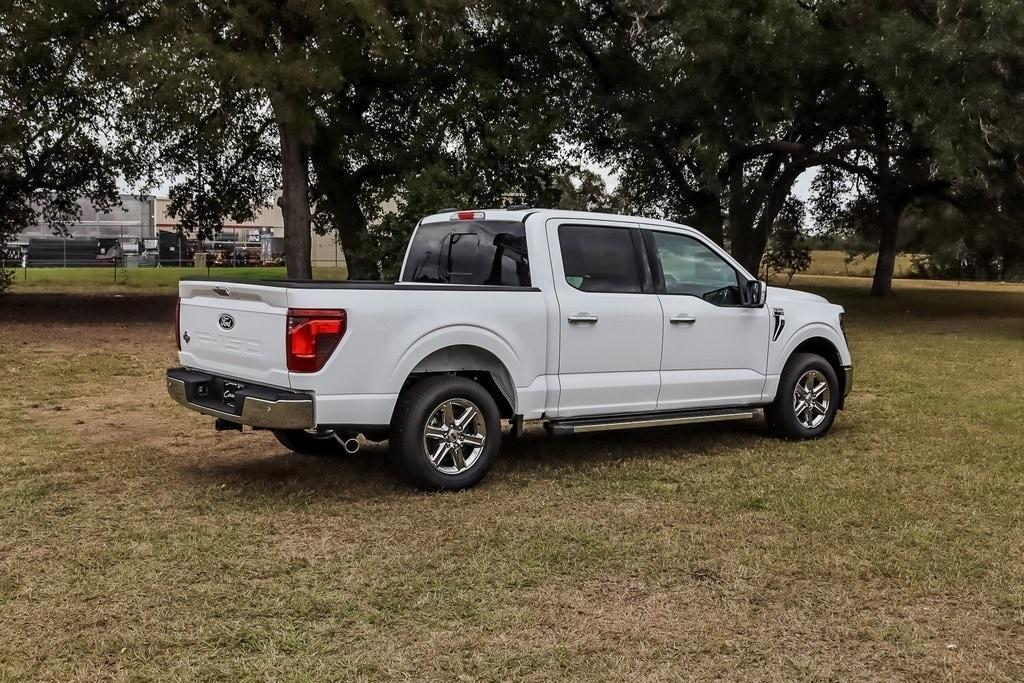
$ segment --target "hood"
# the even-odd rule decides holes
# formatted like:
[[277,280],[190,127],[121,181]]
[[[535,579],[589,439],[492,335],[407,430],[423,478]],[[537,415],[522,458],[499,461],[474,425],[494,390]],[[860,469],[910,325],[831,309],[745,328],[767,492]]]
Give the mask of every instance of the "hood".
[[788,301],[799,302],[829,303],[827,299],[815,294],[798,290],[769,286],[767,292],[768,299],[769,303],[784,303]]

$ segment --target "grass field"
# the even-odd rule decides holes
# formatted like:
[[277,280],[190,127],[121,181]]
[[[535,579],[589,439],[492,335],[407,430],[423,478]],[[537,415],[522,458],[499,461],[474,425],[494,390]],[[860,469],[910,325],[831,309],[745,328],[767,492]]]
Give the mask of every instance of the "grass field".
[[[230,267],[203,269],[174,267],[117,269],[110,267],[71,267],[67,268],[38,268],[18,269],[14,271],[13,292],[86,292],[90,293],[175,292],[179,281],[183,277],[208,276],[242,280],[280,279],[286,276],[284,267]],[[314,279],[346,279],[346,269],[342,267],[314,267]]]
[[[102,267],[71,267],[67,268],[42,268],[16,269],[12,292],[51,292],[56,291],[102,293],[149,292],[174,292],[180,278],[200,275],[236,279],[279,279],[285,277],[284,267],[252,267],[196,269],[192,268],[136,268],[130,269]],[[874,270],[875,256],[848,264],[844,264],[844,254],[840,251],[814,251],[807,275],[847,275],[861,277],[872,277]],[[338,267],[314,267],[314,278],[319,279],[346,279],[345,266]],[[910,257],[901,254],[897,259],[896,276],[901,277],[910,272]]]
[[[817,250],[812,252],[812,263],[805,275],[822,275],[864,277],[873,277],[877,256],[873,254],[863,259],[857,259],[849,263],[845,263],[845,253],[841,251],[825,250]],[[908,254],[898,254],[894,274],[898,278],[908,276],[911,272],[912,260]]]
[[899,281],[892,299],[871,301],[864,278],[798,277],[794,284],[846,304],[857,385],[830,436],[817,442],[789,443],[765,437],[758,425],[666,429],[549,439],[537,428],[507,447],[486,482],[475,490],[449,495],[415,493],[394,482],[384,448],[370,444],[357,455],[319,461],[290,454],[265,433],[213,433],[211,421],[172,404],[163,391],[163,369],[174,362],[171,296],[59,296],[26,290],[0,300],[0,415],[0,680],[191,679],[462,679],[1022,680],[1024,673],[1024,287]]
[[[118,268],[116,273],[113,267],[67,268],[18,268],[14,270],[13,292],[68,292],[109,293],[174,292],[181,277],[212,275],[216,278],[248,280],[272,280],[285,278],[285,267],[193,268]],[[844,263],[844,253],[839,251],[815,251],[807,275],[851,275],[869,278],[874,272],[874,256],[848,264]],[[345,280],[345,267],[313,267],[313,277],[318,280]],[[910,258],[901,254],[896,263],[896,277],[900,278],[909,272]],[[784,283],[785,275],[778,275]]]

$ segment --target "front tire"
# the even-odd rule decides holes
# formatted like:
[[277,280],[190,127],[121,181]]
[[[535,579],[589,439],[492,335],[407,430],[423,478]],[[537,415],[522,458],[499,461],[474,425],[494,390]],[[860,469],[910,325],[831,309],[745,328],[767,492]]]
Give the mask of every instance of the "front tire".
[[399,398],[392,423],[390,444],[405,477],[417,487],[432,490],[456,490],[471,487],[484,477],[500,447],[501,433],[498,408],[492,396],[476,382],[457,376],[437,376],[423,379],[412,385]]
[[795,353],[788,361],[783,371],[775,400],[765,411],[766,419],[772,432],[781,437],[801,440],[821,437],[830,430],[837,413],[840,396],[839,383],[834,369],[823,357],[810,353]]
[[330,456],[345,453],[345,449],[336,437],[334,431],[300,430],[273,430],[273,434],[283,446],[296,453],[305,455],[324,456]]

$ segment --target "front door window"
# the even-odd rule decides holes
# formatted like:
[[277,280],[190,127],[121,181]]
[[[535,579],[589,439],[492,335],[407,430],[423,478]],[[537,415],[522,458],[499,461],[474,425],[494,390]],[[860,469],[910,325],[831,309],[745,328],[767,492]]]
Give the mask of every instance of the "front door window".
[[719,306],[734,306],[741,304],[738,274],[734,268],[707,246],[695,239],[681,234],[653,231],[653,240],[664,275],[666,293],[692,295]]

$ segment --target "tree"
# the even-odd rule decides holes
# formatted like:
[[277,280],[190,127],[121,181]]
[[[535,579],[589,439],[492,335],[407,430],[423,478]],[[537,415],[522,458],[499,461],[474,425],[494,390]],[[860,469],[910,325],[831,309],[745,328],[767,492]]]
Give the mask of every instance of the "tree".
[[[528,86],[509,83],[482,89],[477,81],[469,80],[464,83],[469,92],[453,97],[450,109],[446,107],[430,119],[437,124],[423,127],[446,131],[447,142],[421,147],[420,162],[408,166],[382,194],[368,194],[366,247],[375,268],[373,276],[396,277],[412,229],[421,217],[447,207],[496,207],[525,202],[541,206],[552,206],[564,198],[566,177],[581,174],[581,170],[561,158],[555,124],[527,93],[518,93],[517,88]],[[472,92],[475,106],[458,106]],[[382,211],[385,198],[394,208]],[[512,79],[523,85],[522,79]]]
[[[935,3],[912,0],[882,4],[865,0],[848,3],[816,3],[812,10],[857,67],[862,83],[849,103],[850,121],[842,128],[847,152],[829,161],[842,173],[857,178],[855,205],[862,216],[872,212],[878,225],[878,259],[871,292],[878,297],[890,292],[902,221],[908,209],[935,200],[956,202],[965,195],[981,193],[991,197],[994,211],[1019,186],[1024,168],[1024,123],[1021,118],[1019,95],[1024,84],[1024,10],[1020,2],[990,2],[975,0],[953,3]],[[835,204],[836,192],[825,190],[825,205]]]
[[557,203],[558,208],[580,211],[591,211],[615,213],[620,213],[621,195],[608,193],[604,180],[595,172],[583,169],[572,173],[566,173],[560,178],[561,190],[561,195]]
[[182,0],[164,5],[151,25],[159,43],[174,46],[166,52],[149,50],[140,73],[161,86],[134,108],[139,126],[164,142],[154,163],[164,174],[187,178],[172,190],[172,209],[183,214],[189,227],[202,227],[220,215],[246,216],[270,199],[275,172],[281,185],[289,277],[309,277],[309,226],[339,235],[351,278],[378,277],[382,266],[380,240],[391,234],[393,215],[384,226],[382,206],[396,200],[406,210],[426,180],[452,176],[466,182],[462,197],[488,197],[499,188],[536,195],[532,186],[547,174],[545,157],[553,146],[548,114],[531,79],[529,51],[517,49],[507,23],[492,19],[492,10],[478,3],[444,0],[426,5],[416,2],[350,2],[288,3],[266,0],[196,4]]
[[[177,0],[159,5],[134,49],[139,56],[133,90],[141,96],[133,108],[138,131],[156,132],[163,145],[153,162],[166,175],[181,175],[187,179],[172,188],[172,212],[182,213],[187,227],[215,229],[223,216],[248,217],[271,199],[275,183],[283,189],[278,202],[283,216],[286,266],[289,277],[310,278],[311,198],[309,166],[318,105],[328,93],[344,85],[346,73],[337,61],[353,52],[352,42],[358,43],[379,24],[377,6],[336,2],[305,4],[258,0],[235,2],[220,0],[200,4],[186,0]],[[166,45],[167,49],[151,49],[150,45]]]
[[581,102],[572,133],[604,162],[617,168],[637,211],[658,214],[695,225],[728,248],[747,268],[756,269],[774,223],[798,175],[810,168],[829,164],[870,184],[880,227],[876,295],[889,290],[901,215],[917,201],[942,195],[963,182],[994,186],[993,166],[1018,175],[1024,117],[1019,117],[1024,14],[1019,1],[966,0],[950,3],[913,0],[879,3],[868,0],[804,2],[741,0],[730,2],[647,3],[636,0],[586,0],[511,7],[535,33],[527,43],[550,48],[566,89],[573,89]]
[[[13,0],[0,16],[0,217],[0,249],[15,235],[42,220],[59,233],[80,216],[79,197],[85,197],[100,209],[109,209],[118,203],[117,175],[135,174],[134,155],[117,137],[116,100],[118,93],[107,63],[105,45],[130,30],[131,17],[123,8],[86,0]],[[0,273],[0,292],[9,281],[6,272]]]
[[[562,167],[556,140],[561,115],[549,92],[535,81],[540,69],[531,50],[521,47],[514,23],[505,21],[487,3],[476,3],[461,12],[454,8],[442,18],[452,26],[412,24],[412,18],[398,24],[400,50],[386,62],[386,70],[371,59],[363,76],[350,80],[355,96],[333,98],[318,124],[313,162],[319,225],[326,230],[335,230],[340,235],[352,277],[363,278],[396,273],[406,238],[420,216],[447,206],[493,206],[515,201],[550,202],[555,195],[556,177]],[[383,210],[393,202],[396,210]]]
[[[861,127],[869,129],[859,144],[863,148],[849,151],[841,158],[827,162],[828,168],[817,175],[814,182],[817,211],[822,225],[835,232],[853,236],[872,236],[877,258],[871,291],[873,296],[884,296],[890,292],[897,254],[900,250],[900,224],[907,210],[925,199],[949,199],[952,182],[934,173],[928,149],[916,139],[909,127],[889,113],[886,101],[879,95],[873,116],[867,115]],[[851,175],[861,182],[847,182]]]
[[525,29],[537,32],[524,42],[533,46],[549,46],[564,89],[575,93],[571,133],[599,160],[618,169],[633,210],[692,224],[723,244],[749,269],[756,272],[771,229],[798,176],[817,163],[829,146],[843,111],[839,105],[852,83],[845,61],[838,58],[812,12],[791,1],[757,0],[724,3],[707,0],[687,3],[609,2],[595,1],[516,5],[507,11],[522,15]]
[[767,280],[782,272],[787,274],[786,286],[790,284],[796,273],[806,271],[811,265],[811,251],[802,233],[805,219],[805,209],[802,202],[791,197],[786,202],[774,226],[772,238],[765,253],[762,265]]

